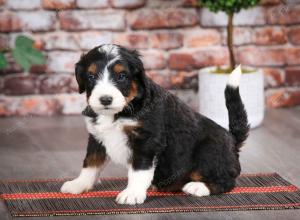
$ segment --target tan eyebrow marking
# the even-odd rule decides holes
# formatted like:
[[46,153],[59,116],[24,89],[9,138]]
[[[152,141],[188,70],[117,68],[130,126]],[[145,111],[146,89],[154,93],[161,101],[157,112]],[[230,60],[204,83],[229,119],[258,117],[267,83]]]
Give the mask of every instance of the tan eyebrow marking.
[[116,64],[115,66],[114,64],[113,71],[118,74],[124,71],[125,71],[125,67],[121,64]]
[[88,72],[95,74],[96,74],[97,70],[97,68],[96,64],[92,63],[94,64],[91,64],[88,68]]

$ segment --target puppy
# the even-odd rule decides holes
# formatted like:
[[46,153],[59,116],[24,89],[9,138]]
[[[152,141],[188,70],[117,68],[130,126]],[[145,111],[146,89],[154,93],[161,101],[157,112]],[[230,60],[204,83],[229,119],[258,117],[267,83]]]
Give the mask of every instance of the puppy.
[[91,190],[98,177],[100,168],[108,156],[114,162],[126,166],[128,170],[128,183],[126,188],[117,196],[116,201],[121,204],[142,204],[146,198],[146,192],[151,184],[158,190],[172,191],[181,190],[188,194],[196,196],[206,196],[230,191],[234,187],[236,178],[240,173],[239,150],[248,135],[249,127],[247,120],[247,115],[239,94],[239,80],[241,71],[238,67],[229,77],[229,81],[225,90],[226,104],[229,114],[229,132],[208,118],[195,112],[176,97],[156,84],[145,75],[143,64],[137,51],[127,49],[117,45],[107,44],[96,47],[83,56],[76,65],[75,71],[80,93],[86,92],[87,106],[83,113],[89,135],[86,155],[81,172],[76,179],[64,183],[61,189],[62,192],[76,194]]

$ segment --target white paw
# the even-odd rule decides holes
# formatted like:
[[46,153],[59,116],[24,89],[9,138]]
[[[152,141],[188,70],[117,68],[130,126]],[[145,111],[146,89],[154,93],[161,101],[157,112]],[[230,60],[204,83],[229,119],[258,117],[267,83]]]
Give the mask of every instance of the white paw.
[[120,204],[128,204],[130,205],[141,204],[145,201],[146,197],[146,191],[131,189],[126,189],[124,190],[118,194],[117,199],[116,197],[116,202]]
[[75,180],[65,182],[62,186],[61,188],[61,192],[64,193],[79,194],[83,192],[85,192],[89,190],[94,186],[88,183],[78,179],[73,179]]
[[204,183],[200,182],[190,182],[186,184],[185,184],[183,188],[182,187],[182,191],[188,194],[189,194],[200,197],[202,196],[206,196],[210,195],[210,192],[208,188]]

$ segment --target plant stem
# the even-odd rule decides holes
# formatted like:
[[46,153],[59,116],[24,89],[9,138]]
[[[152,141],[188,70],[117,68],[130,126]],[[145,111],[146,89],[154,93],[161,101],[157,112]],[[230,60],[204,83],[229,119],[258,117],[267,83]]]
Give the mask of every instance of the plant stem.
[[235,66],[235,60],[233,48],[233,21],[234,13],[230,13],[229,15],[228,13],[228,17],[227,34],[227,44],[229,52],[230,60],[230,66],[231,70],[233,70]]

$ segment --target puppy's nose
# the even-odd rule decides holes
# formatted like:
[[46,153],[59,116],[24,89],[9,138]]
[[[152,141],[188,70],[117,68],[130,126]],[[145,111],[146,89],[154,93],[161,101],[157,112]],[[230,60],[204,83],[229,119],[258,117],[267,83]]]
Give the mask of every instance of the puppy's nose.
[[111,96],[109,96],[105,95],[105,96],[100,97],[100,101],[102,105],[106,106],[111,104],[113,99]]

